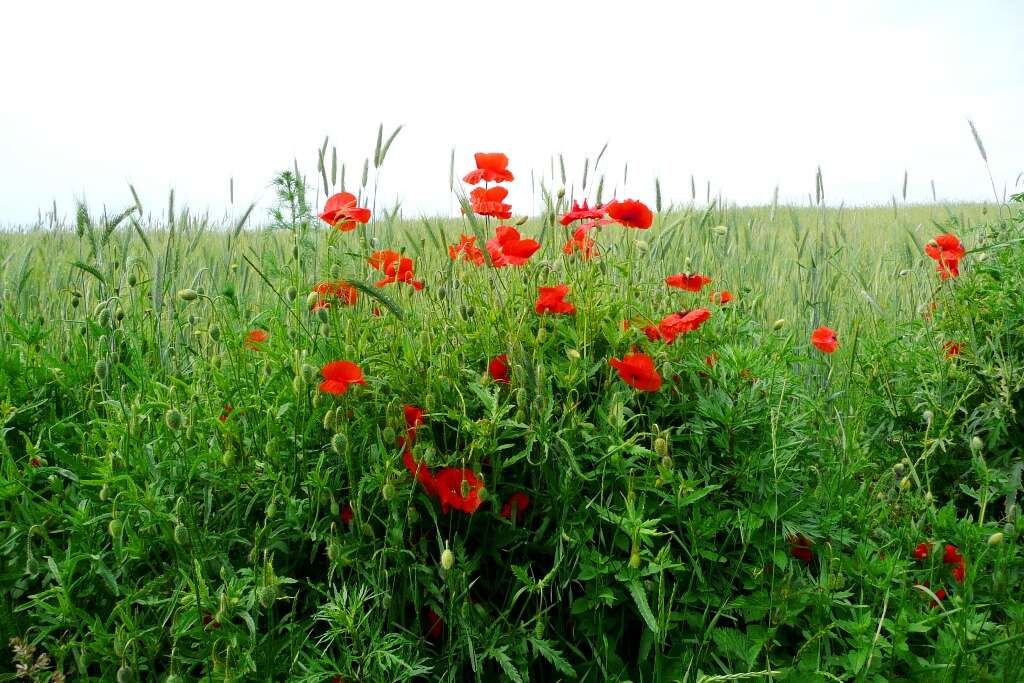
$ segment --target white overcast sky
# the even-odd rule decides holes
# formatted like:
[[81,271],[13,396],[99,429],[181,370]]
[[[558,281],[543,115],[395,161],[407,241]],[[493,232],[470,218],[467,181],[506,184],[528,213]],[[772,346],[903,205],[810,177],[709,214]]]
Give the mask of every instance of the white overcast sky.
[[[180,202],[219,216],[228,206],[229,177],[235,180],[235,212],[252,200],[268,205],[270,177],[295,159],[314,181],[316,150],[327,134],[348,166],[350,187],[374,145],[377,125],[405,124],[383,168],[379,186],[383,199],[401,197],[406,214],[449,212],[448,159],[454,145],[459,176],[471,169],[473,151],[505,151],[517,176],[510,197],[517,213],[531,211],[530,169],[550,169],[551,154],[563,153],[577,185],[586,154],[592,158],[608,140],[606,198],[612,191],[653,202],[653,177],[660,176],[666,199],[690,200],[690,178],[739,203],[768,203],[777,184],[784,199],[805,201],[820,163],[829,203],[884,203],[901,192],[904,169],[909,171],[909,201],[928,201],[933,178],[941,199],[990,199],[992,191],[966,122],[973,118],[987,148],[999,192],[1012,189],[1024,167],[1024,16],[1018,1],[746,2],[487,2],[213,2],[10,1],[0,3],[0,225],[31,222],[56,199],[60,214],[71,215],[76,197],[114,210],[131,204],[127,183],[133,182],[148,208],[162,208],[172,186]],[[629,184],[622,188],[622,166],[629,160]]]

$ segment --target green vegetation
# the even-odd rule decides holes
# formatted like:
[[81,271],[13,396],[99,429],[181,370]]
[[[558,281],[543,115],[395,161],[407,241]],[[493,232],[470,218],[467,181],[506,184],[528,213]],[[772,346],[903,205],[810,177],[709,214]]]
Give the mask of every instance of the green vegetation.
[[[81,680],[553,680],[1020,681],[1024,675],[1020,493],[1024,405],[1024,224],[1017,208],[984,205],[845,208],[661,206],[649,231],[610,225],[591,233],[601,254],[589,261],[560,251],[572,232],[557,223],[571,199],[545,191],[547,210],[519,227],[543,246],[523,267],[479,267],[447,255],[461,233],[489,240],[497,223],[480,219],[408,221],[378,207],[370,224],[342,233],[318,223],[303,183],[291,172],[276,179],[280,202],[264,229],[248,213],[220,227],[170,206],[160,218],[142,221],[143,207],[100,219],[81,206],[74,225],[0,235],[0,637],[22,639],[0,667],[51,658],[25,678]],[[428,472],[465,467],[487,487],[476,511],[447,510],[410,473],[398,440],[404,433],[410,456]],[[608,363],[635,348],[650,355],[663,382],[658,392],[636,391]],[[647,338],[642,329],[676,310],[708,307],[711,319],[671,344]],[[377,287],[367,257],[383,248],[412,257],[421,292],[401,281]],[[942,280],[922,247],[940,233],[956,233],[967,248],[959,277]],[[321,367],[335,359],[357,363],[366,381],[336,396],[318,390]],[[316,283],[341,281],[356,287],[358,301],[312,311]],[[575,315],[536,314],[538,287],[565,283]],[[713,278],[699,294],[666,287],[665,276],[692,271]],[[839,350],[825,355],[808,342],[819,325],[837,330]],[[510,383],[495,382],[487,366],[507,353]],[[423,426],[407,432],[406,405],[423,408]],[[526,509],[500,514],[517,492],[529,497]],[[734,294],[729,304],[708,303],[711,291]]]

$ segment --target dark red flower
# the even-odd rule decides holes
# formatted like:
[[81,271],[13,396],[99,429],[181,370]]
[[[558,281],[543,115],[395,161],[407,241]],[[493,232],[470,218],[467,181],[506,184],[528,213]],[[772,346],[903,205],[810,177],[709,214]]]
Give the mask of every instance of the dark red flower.
[[711,312],[704,308],[700,308],[687,311],[682,311],[668,315],[659,322],[658,329],[660,335],[667,343],[671,343],[679,336],[696,330],[711,317]]
[[825,353],[831,354],[838,348],[838,342],[835,331],[828,327],[819,327],[811,334],[811,342],[816,348]]
[[726,304],[733,300],[733,296],[729,290],[723,290],[719,292],[712,292],[709,298],[711,302],[721,305]]
[[352,523],[354,516],[353,510],[350,504],[345,504],[340,511],[340,515],[341,519],[345,525],[349,525]]
[[321,392],[339,395],[346,393],[350,384],[366,384],[361,369],[355,363],[348,361],[332,361],[323,366],[321,373],[325,380],[318,385]]
[[205,630],[215,630],[220,628],[221,624],[215,620],[212,614],[208,612],[203,612],[202,622]]
[[934,608],[939,606],[939,602],[945,599],[947,595],[945,590],[941,587],[934,591],[937,600],[931,600],[930,604],[930,608]]
[[590,219],[597,220],[601,219],[605,216],[606,210],[604,205],[595,206],[592,210],[589,206],[586,199],[581,206],[573,200],[572,209],[561,217],[560,222],[563,226],[567,226],[578,220],[585,220]]
[[504,203],[509,191],[500,185],[490,188],[476,188],[470,192],[470,204],[473,211],[479,215],[492,217],[503,220],[511,217],[511,205]]
[[641,353],[626,354],[621,360],[614,358],[610,359],[609,364],[616,369],[621,379],[631,386],[641,391],[650,392],[657,392],[661,386],[662,379],[655,369],[653,361],[647,354]]
[[501,354],[489,360],[488,371],[490,376],[496,382],[506,384],[510,384],[507,359],[507,354]]
[[813,552],[812,550],[813,542],[808,538],[802,534],[792,534],[787,537],[790,547],[790,555],[808,565],[813,559]]
[[371,214],[370,209],[357,207],[357,198],[349,192],[342,192],[332,196],[326,201],[323,212],[318,216],[324,221],[340,231],[350,231],[356,228],[356,223],[368,224]]
[[930,545],[926,543],[922,542],[917,545],[913,553],[915,560],[921,561],[928,557],[930,550]]
[[484,257],[483,253],[479,248],[475,246],[476,236],[468,237],[463,234],[460,237],[460,243],[456,245],[449,245],[449,255],[452,260],[458,260],[460,256],[465,260],[479,266],[484,264]]
[[42,466],[42,462],[40,458],[38,457],[33,457],[30,462],[31,466],[34,467],[38,467]]
[[497,226],[494,237],[486,242],[486,246],[495,267],[503,267],[509,265],[523,266],[533,254],[541,247],[537,241],[530,239],[523,239],[518,230],[510,226]]
[[710,368],[713,368],[718,361],[719,357],[717,353],[713,352],[705,358],[706,365]]
[[417,290],[421,290],[424,286],[422,282],[414,280],[414,272],[413,259],[406,257],[402,257],[395,251],[385,250],[376,252],[368,259],[368,263],[374,268],[381,271],[385,274],[385,278],[375,283],[376,287],[382,287],[388,284],[401,282],[409,284]]
[[428,608],[427,612],[428,632],[428,636],[433,639],[438,639],[442,636],[443,622],[439,616],[432,609]]
[[477,168],[469,173],[463,178],[464,182],[475,185],[481,182],[510,182],[514,180],[513,174],[507,170],[509,159],[504,153],[483,153],[477,152],[474,156]]
[[410,405],[405,405],[403,408],[404,416],[408,431],[409,430],[414,430],[424,424],[423,410],[418,407]]
[[434,477],[437,488],[437,493],[441,503],[441,511],[447,513],[450,507],[466,513],[473,513],[478,509],[482,502],[479,496],[480,490],[484,488],[484,484],[470,468],[456,468],[448,467],[439,471]]
[[638,200],[614,200],[605,206],[609,217],[626,227],[645,229],[649,228],[653,223],[653,214],[647,206]]
[[959,355],[961,351],[960,345],[955,342],[950,340],[945,342],[942,347],[945,352],[945,358],[949,359]]
[[943,562],[946,564],[958,564],[963,562],[964,558],[959,554],[955,545],[947,544],[944,548]]
[[569,293],[569,285],[561,284],[553,287],[540,287],[538,298],[535,303],[535,309],[536,313],[541,314],[548,312],[559,314],[572,314],[576,311],[575,306],[571,303],[564,301],[564,297]]
[[222,423],[226,423],[228,418],[234,410],[232,406],[228,403],[224,403],[222,413],[219,417],[219,419]]
[[965,576],[965,564],[962,559],[961,561],[952,571],[952,575],[954,579],[957,583],[963,583]]
[[516,492],[507,499],[502,508],[501,516],[507,519],[511,518],[511,516],[514,506],[517,519],[521,519],[523,512],[529,504],[530,501],[528,496],[521,492]]
[[676,274],[668,276],[665,281],[668,286],[678,288],[692,292],[700,292],[705,285],[711,282],[711,278],[698,273],[692,274]]
[[952,234],[942,234],[935,238],[925,246],[925,253],[937,262],[937,270],[941,275],[942,280],[959,276],[959,261],[967,253],[958,237]]
[[579,250],[581,257],[585,260],[589,260],[596,244],[594,240],[588,237],[586,228],[580,227],[575,230],[571,239],[566,242],[562,249],[563,253],[570,255]]
[[254,329],[247,333],[244,344],[245,348],[256,351],[262,351],[262,347],[259,345],[269,340],[269,333],[261,329]]

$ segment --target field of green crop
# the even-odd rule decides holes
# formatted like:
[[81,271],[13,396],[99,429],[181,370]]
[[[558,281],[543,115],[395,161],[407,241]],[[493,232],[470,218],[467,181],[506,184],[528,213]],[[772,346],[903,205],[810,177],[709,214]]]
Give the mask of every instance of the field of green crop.
[[[321,194],[287,171],[274,180],[279,200],[269,216],[246,212],[221,223],[174,206],[146,207],[130,196],[124,212],[99,214],[82,204],[69,222],[52,215],[30,230],[0,233],[0,634],[11,650],[0,661],[0,680],[235,681],[1017,681],[1024,680],[1024,569],[1019,502],[1024,445],[1024,224],[1019,204],[760,207],[665,203],[655,182],[640,200],[654,213],[648,228],[641,209],[620,201],[599,210],[605,225],[561,224],[585,193],[548,178],[539,215],[501,219],[500,200],[458,189],[462,218],[413,220],[377,206],[369,183],[336,213]],[[934,238],[954,234],[967,252],[936,261]],[[711,281],[680,289],[679,274],[703,274]]]

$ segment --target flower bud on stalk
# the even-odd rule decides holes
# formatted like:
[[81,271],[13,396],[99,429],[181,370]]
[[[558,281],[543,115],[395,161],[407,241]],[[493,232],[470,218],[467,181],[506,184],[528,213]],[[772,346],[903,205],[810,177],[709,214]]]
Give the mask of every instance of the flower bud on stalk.
[[450,570],[454,564],[454,555],[446,543],[446,546],[441,555],[440,562],[442,568],[446,571]]
[[195,301],[198,297],[198,293],[193,289],[187,288],[185,289],[178,290],[177,294],[180,299],[184,301]]

